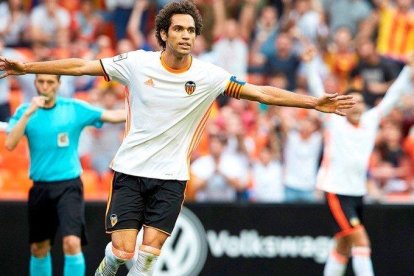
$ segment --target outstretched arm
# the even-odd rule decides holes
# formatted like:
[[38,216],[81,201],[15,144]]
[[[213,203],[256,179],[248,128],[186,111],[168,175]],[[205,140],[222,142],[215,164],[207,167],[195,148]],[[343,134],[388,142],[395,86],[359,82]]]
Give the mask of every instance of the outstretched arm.
[[333,113],[344,116],[343,110],[350,108],[354,105],[351,95],[346,96],[335,94],[325,94],[318,98],[311,96],[298,94],[275,87],[267,86],[258,86],[250,84],[247,84],[242,87],[240,98],[246,99],[259,102],[270,105],[286,106],[310,109],[315,109],[321,112],[328,113]]
[[4,71],[0,78],[4,78],[11,75],[38,74],[68,75],[78,76],[83,75],[104,76],[103,68],[99,60],[88,61],[83,59],[75,58],[56,60],[51,61],[35,62],[23,62],[9,59],[0,55],[0,70]]
[[118,110],[105,110],[102,114],[101,119],[103,122],[114,123],[120,123],[125,122],[127,117],[127,113],[125,109],[120,109]]

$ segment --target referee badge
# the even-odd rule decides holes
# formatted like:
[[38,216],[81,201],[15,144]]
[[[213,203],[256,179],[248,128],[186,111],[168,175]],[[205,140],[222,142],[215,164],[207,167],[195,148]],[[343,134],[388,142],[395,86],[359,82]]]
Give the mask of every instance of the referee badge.
[[110,219],[111,225],[112,227],[117,223],[118,219],[116,214],[111,214]]
[[196,87],[196,86],[195,82],[191,81],[187,81],[185,84],[185,90],[188,95],[190,95],[195,91]]

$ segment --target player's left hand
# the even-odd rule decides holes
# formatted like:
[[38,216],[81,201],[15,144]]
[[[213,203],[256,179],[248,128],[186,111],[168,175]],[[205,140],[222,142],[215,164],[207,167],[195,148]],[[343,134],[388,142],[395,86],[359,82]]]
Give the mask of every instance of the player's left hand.
[[321,112],[328,113],[334,113],[338,115],[345,116],[344,109],[348,109],[353,107],[355,103],[353,99],[352,95],[339,95],[337,93],[333,94],[326,94],[318,99],[315,109]]
[[21,75],[25,74],[24,69],[24,64],[25,63],[14,60],[9,59],[2,56],[0,56],[0,70],[5,72],[2,72],[4,73],[0,75],[0,79],[3,78],[4,78],[10,75]]

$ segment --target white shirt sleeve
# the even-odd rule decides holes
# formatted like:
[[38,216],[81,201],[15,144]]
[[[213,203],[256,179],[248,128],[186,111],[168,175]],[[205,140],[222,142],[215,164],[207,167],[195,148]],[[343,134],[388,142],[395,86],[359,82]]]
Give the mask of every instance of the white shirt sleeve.
[[121,54],[114,57],[100,59],[105,75],[106,81],[115,80],[127,86],[128,86],[131,78],[134,64],[133,60],[138,59],[137,55],[137,51],[135,52],[130,52]]
[[410,81],[413,74],[412,70],[409,66],[405,66],[397,78],[387,91],[385,96],[381,102],[374,108],[376,112],[378,112],[379,116],[382,117],[386,116],[397,104],[401,97],[401,96],[410,91],[411,81]]
[[231,77],[231,74],[222,68],[215,65],[209,64],[207,70],[208,70],[208,74],[210,78],[210,83],[209,81],[210,86],[210,90],[217,96],[224,93],[226,89],[228,83]]

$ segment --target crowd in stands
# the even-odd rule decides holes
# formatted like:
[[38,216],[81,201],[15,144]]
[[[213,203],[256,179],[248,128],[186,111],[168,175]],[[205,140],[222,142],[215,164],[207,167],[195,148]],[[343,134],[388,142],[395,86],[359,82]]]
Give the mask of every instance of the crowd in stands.
[[[219,65],[238,77],[255,84],[275,86],[307,95],[306,68],[301,60],[303,49],[311,45],[318,50],[318,69],[327,92],[344,93],[351,88],[360,90],[368,106],[373,107],[380,101],[402,68],[407,54],[414,49],[414,7],[411,0],[195,0],[204,20],[203,34],[197,38],[193,54],[198,58]],[[220,96],[216,102],[199,146],[192,156],[191,177],[187,190],[187,199],[202,202],[218,201],[223,202],[314,202],[323,198],[316,188],[316,176],[322,153],[323,133],[318,112],[300,109],[273,107]],[[72,57],[95,59],[112,56],[137,49],[160,50],[155,38],[154,26],[156,13],[169,0],[37,0],[9,0],[0,2],[0,54],[10,58],[32,61]],[[370,162],[369,176],[370,188],[369,198],[374,200],[414,202],[414,98],[406,96],[382,123]],[[112,173],[108,167],[123,138],[123,128],[115,125],[106,125],[101,129],[87,129],[82,136],[80,152],[84,169],[85,194],[87,199],[105,199],[108,193]],[[74,97],[109,109],[124,106],[124,87],[117,83],[105,82],[103,78],[86,76],[75,77],[63,76],[60,93],[61,97]],[[17,152],[7,152],[4,148],[5,132],[0,134],[0,198],[25,196],[31,184],[28,178],[28,155],[25,143],[21,143]],[[0,120],[5,123],[20,103],[29,101],[35,94],[32,75],[24,75],[0,80]]]

